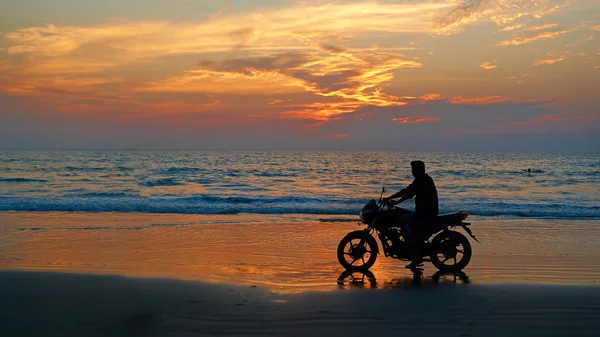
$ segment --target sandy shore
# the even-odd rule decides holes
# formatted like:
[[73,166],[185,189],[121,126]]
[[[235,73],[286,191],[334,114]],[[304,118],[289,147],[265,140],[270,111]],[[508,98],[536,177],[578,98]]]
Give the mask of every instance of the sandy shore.
[[[29,213],[7,212],[0,214],[0,270],[40,270],[116,274],[138,277],[162,277],[220,283],[233,283],[266,287],[277,292],[295,292],[336,289],[336,281],[343,271],[336,258],[335,251],[339,241],[346,233],[362,228],[351,222],[322,221],[306,216],[265,216],[251,215],[217,216],[103,213]],[[595,221],[539,220],[518,219],[514,220],[475,219],[472,227],[482,244],[473,242],[473,259],[465,270],[471,284],[522,284],[597,285],[600,278],[600,227]],[[371,270],[378,281],[378,287],[391,283],[402,283],[413,275],[402,267],[407,263],[380,256]],[[430,279],[437,270],[426,262],[424,277]]]
[[5,271],[0,273],[0,324],[3,336],[261,336],[273,335],[294,336],[396,336],[400,335],[421,336],[569,336],[596,336],[600,328],[600,288],[579,286],[476,285],[401,285],[385,290],[361,290],[352,288],[346,291],[310,292],[299,294],[278,294],[260,287],[222,285],[178,280],[128,278],[120,276]]
[[343,234],[359,228],[356,224],[329,218],[324,221],[291,215],[283,221],[276,216],[198,216],[145,214],[29,213],[8,212],[0,214],[0,283],[0,336],[262,336],[273,335],[296,336],[399,336],[597,336],[600,329],[600,287],[595,286],[600,278],[600,230],[594,221],[473,219],[473,229],[483,244],[473,243],[474,257],[461,275],[438,275],[430,264],[426,264],[424,274],[415,276],[403,268],[403,262],[380,257],[369,275],[344,274],[335,257],[335,249]]

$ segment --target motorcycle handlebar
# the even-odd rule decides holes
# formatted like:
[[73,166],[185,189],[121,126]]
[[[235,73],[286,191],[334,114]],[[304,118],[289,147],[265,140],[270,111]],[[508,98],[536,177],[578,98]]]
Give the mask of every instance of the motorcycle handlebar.
[[397,205],[401,203],[400,201],[392,201],[390,200],[386,201],[382,199],[380,200],[380,204],[384,205],[393,206]]

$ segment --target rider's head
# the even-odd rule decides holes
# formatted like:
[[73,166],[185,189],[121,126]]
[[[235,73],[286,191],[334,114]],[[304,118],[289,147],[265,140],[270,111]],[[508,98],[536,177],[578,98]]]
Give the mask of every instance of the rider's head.
[[416,178],[425,174],[425,165],[423,161],[417,160],[411,162],[412,173],[415,178]]

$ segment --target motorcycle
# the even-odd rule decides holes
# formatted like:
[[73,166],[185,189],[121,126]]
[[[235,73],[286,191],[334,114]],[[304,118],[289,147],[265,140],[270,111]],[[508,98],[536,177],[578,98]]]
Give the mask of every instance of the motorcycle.
[[[366,229],[349,232],[340,242],[337,249],[338,262],[348,271],[365,271],[372,267],[380,253],[378,244],[373,235],[377,235],[380,241],[384,256],[407,261],[415,259],[415,253],[408,250],[401,227],[397,226],[397,218],[403,214],[410,213],[410,211],[396,206],[396,202],[384,201],[383,195],[386,191],[384,186],[378,201],[370,200],[363,208],[360,213],[360,224],[367,225]],[[463,270],[471,260],[472,254],[472,248],[468,239],[462,234],[452,229],[460,227],[473,239],[479,242],[469,227],[471,224],[465,221],[470,214],[460,211],[455,213],[422,218],[418,218],[411,224],[415,247],[419,247],[416,254],[425,262],[431,262],[441,273],[457,273]]]

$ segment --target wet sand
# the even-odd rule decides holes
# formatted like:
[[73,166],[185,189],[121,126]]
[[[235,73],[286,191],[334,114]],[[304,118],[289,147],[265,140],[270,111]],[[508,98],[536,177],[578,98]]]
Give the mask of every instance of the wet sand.
[[578,286],[488,285],[458,285],[451,283],[413,285],[399,284],[385,290],[368,291],[351,288],[347,291],[309,292],[298,294],[278,294],[261,287],[239,286],[176,280],[128,278],[120,276],[5,271],[0,273],[0,324],[3,336],[264,336],[272,335],[291,336],[399,336],[596,336],[600,328],[600,287]]
[[[338,222],[334,216],[323,221],[305,216],[289,217],[284,221],[277,217],[236,215],[232,216],[214,216],[102,213],[30,213],[8,212],[0,215],[0,270],[41,270],[114,274],[148,277],[161,277],[210,282],[263,286],[277,292],[301,292],[311,290],[337,290],[337,280],[343,271],[336,258],[335,250],[340,239],[348,232],[362,228],[354,222]],[[465,271],[471,284],[530,284],[595,285],[600,279],[600,229],[596,221],[471,219],[473,232],[480,238],[481,245],[473,241],[473,259]],[[371,270],[379,285],[413,277],[404,267],[406,262],[380,257]],[[424,278],[431,278],[437,270],[431,264],[425,263]]]
[[0,213],[0,312],[1,336],[258,336],[275,335],[296,336],[363,335],[396,336],[400,334],[424,336],[597,336],[600,326],[600,288],[595,285],[600,276],[599,230],[595,221],[472,219],[472,228],[483,244],[473,243],[474,257],[462,275],[438,275],[431,264],[426,263],[424,275],[414,275],[403,268],[404,262],[379,257],[370,274],[345,274],[335,258],[337,242],[348,232],[362,227],[329,216],[325,222],[303,216],[290,216],[283,221],[267,216],[202,216],[139,214],[40,213]]

